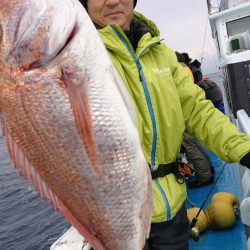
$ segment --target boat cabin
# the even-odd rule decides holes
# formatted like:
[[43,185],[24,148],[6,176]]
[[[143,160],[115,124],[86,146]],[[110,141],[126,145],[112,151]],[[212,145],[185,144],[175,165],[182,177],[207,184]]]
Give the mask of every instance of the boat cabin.
[[215,41],[219,57],[219,66],[225,79],[224,86],[229,107],[234,117],[236,118],[236,112],[241,109],[244,109],[247,114],[250,115],[250,0],[223,0],[220,5],[220,12],[210,15],[210,23],[212,31],[212,35]]

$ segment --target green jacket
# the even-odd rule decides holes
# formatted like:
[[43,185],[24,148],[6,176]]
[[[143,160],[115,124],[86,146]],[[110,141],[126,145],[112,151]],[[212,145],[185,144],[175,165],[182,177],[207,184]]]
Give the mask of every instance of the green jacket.
[[[150,21],[140,14],[135,12],[134,18],[146,24],[151,30],[142,35],[135,51],[121,28],[116,25],[111,25],[99,30],[100,35],[113,62],[129,92],[136,110],[137,118],[137,124],[143,151],[148,162],[152,165],[164,164],[174,162],[179,152],[183,137],[183,133],[185,129],[192,135],[202,142],[206,147],[214,152],[222,159],[228,162],[238,162],[250,149],[250,143],[245,135],[238,132],[235,126],[229,122],[228,118],[215,108],[210,101],[205,100],[205,94],[198,86],[194,84],[192,79],[185,69],[178,62],[174,52],[165,44],[159,39],[159,32],[156,26]],[[171,174],[164,177],[153,180],[153,199],[154,209],[152,222],[160,222],[169,220],[174,217],[182,205],[186,198],[186,185],[177,183],[174,175]]]

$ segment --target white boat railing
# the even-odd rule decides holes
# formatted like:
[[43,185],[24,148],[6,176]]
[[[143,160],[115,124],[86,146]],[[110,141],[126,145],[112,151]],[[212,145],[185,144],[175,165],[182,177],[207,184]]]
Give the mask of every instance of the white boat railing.
[[58,240],[56,240],[50,248],[50,250],[90,250],[90,246],[79,233],[74,227],[70,227]]
[[[248,250],[250,250],[250,170],[246,168],[242,178],[242,191],[243,199],[240,205],[241,219],[242,222],[245,226],[246,235],[248,239],[247,244],[247,246]],[[238,110],[237,113],[238,126],[241,131],[248,135],[249,139],[250,137],[250,118],[244,110]]]
[[241,131],[247,134],[250,139],[250,118],[244,110],[239,110],[238,112],[237,110],[237,115],[239,127]]

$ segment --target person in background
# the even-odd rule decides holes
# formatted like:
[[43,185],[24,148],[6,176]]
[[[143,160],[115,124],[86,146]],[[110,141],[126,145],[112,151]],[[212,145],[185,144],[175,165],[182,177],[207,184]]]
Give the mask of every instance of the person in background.
[[[195,171],[196,180],[191,182],[187,182],[189,188],[197,188],[208,185],[212,184],[214,181],[214,169],[209,158],[209,157],[205,151],[195,138],[186,132],[185,131],[183,138],[182,146],[181,151],[192,165]],[[191,67],[189,66],[192,60],[187,53],[180,53],[176,51],[176,55],[179,63],[185,68],[196,82],[199,77],[199,81],[201,80],[199,74],[200,72],[200,64],[195,64],[199,61],[194,61],[195,65],[199,67],[199,69],[193,65]],[[197,73],[196,75],[193,73]],[[202,74],[201,77],[202,79]]]
[[188,188],[192,189],[197,188],[208,185],[214,183],[214,177],[215,171],[213,166],[212,165],[209,157],[205,151],[195,138],[186,132],[185,132],[183,137],[182,148],[181,152],[184,153],[186,158],[189,163],[191,163],[193,168],[195,172],[195,180],[193,181],[187,181],[188,187]]
[[205,91],[206,99],[210,100],[214,105],[217,109],[218,109],[223,113],[225,113],[224,105],[223,101],[223,97],[222,92],[218,86],[214,81],[208,79],[208,77],[203,77],[203,74],[201,68],[201,63],[196,59],[192,62],[188,63],[187,67],[188,66],[193,75],[195,84],[196,84],[200,87]]
[[176,171],[176,159],[179,153],[185,130],[204,144],[226,162],[238,162],[250,168],[250,142],[245,134],[240,133],[234,125],[218,110],[205,97],[204,91],[194,83],[192,78],[178,62],[174,51],[165,44],[160,37],[160,33],[157,27],[153,22],[134,10],[137,0],[80,0],[98,30],[100,36],[115,67],[119,73],[129,93],[136,112],[137,125],[143,152],[151,170],[152,182],[153,213],[150,234],[145,243],[145,250],[188,250],[189,228],[189,223],[184,202],[187,196],[186,184],[179,181]]
[[217,108],[222,112],[225,113],[223,98],[222,92],[216,83],[208,78],[209,77],[203,77],[203,74],[201,68],[201,64],[196,58],[194,61],[190,58],[188,53],[184,52],[185,53],[180,53],[176,50],[176,55],[179,62],[192,76],[195,84],[196,84],[200,87],[205,91],[206,99],[210,100],[214,105]]

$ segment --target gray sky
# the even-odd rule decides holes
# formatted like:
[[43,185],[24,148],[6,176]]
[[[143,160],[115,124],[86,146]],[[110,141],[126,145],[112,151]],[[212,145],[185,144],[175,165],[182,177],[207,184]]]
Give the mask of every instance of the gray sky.
[[[200,60],[203,52],[202,70],[204,74],[212,73],[218,71],[218,62],[215,45],[212,39],[210,25],[208,21],[207,2],[206,0],[138,0],[137,3],[136,10],[140,12],[156,23],[161,33],[161,37],[165,39],[165,41],[173,50],[181,52],[188,52],[191,58]],[[218,0],[212,1],[212,6],[217,7],[218,5]],[[203,46],[206,28],[207,25],[207,29],[204,49],[203,51]],[[213,12],[217,10],[217,8],[213,8]]]

